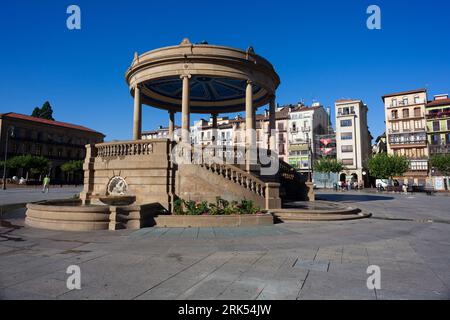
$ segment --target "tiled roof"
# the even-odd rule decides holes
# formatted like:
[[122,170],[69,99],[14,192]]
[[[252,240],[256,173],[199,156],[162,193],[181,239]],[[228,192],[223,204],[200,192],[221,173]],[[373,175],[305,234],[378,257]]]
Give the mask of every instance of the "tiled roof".
[[442,100],[437,100],[431,101],[426,104],[426,107],[440,106],[445,105],[450,105],[450,99],[440,99]]
[[12,112],[8,112],[10,113],[6,113],[0,114],[0,118],[6,117],[28,121],[55,126],[67,128],[84,131],[94,133],[100,134],[104,136],[103,134],[99,132],[83,126],[67,123],[63,122],[44,119],[30,116],[16,113]]
[[395,93],[387,94],[383,96],[382,97],[382,98],[384,102],[385,98],[390,97],[404,95],[418,93],[426,92],[428,90],[426,89],[422,88],[420,89],[412,90],[400,92]]

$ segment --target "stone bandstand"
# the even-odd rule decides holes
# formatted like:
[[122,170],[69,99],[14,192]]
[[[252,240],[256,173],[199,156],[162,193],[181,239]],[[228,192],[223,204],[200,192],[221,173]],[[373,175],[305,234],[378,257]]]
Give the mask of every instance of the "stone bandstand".
[[[193,44],[186,38],[179,45],[153,50],[140,55],[136,54],[125,76],[130,92],[134,99],[133,140],[86,145],[84,188],[79,201],[68,204],[48,203],[28,205],[27,223],[32,226],[51,229],[84,230],[134,228],[156,225],[190,226],[194,225],[257,225],[273,223],[272,216],[258,217],[197,217],[187,222],[181,219],[172,223],[169,215],[173,212],[175,199],[215,202],[217,197],[230,201],[252,200],[255,205],[271,212],[282,208],[282,201],[295,201],[314,200],[311,189],[309,193],[304,180],[290,165],[278,159],[276,151],[275,111],[275,96],[280,80],[272,65],[264,58],[256,54],[251,47],[245,50],[206,44]],[[209,146],[192,146],[190,136],[190,113],[211,114],[213,136],[217,134],[217,115],[245,111],[245,144],[241,146],[218,146],[215,138]],[[169,139],[142,140],[142,104],[168,111]],[[256,109],[269,104],[268,149],[256,148]],[[181,111],[181,141],[174,140],[175,115]]]
[[[128,193],[135,195],[138,203],[158,202],[170,212],[175,197],[197,201],[213,201],[218,195],[227,200],[250,199],[264,209],[281,208],[280,189],[280,170],[268,176],[262,175],[258,153],[265,152],[271,159],[276,160],[277,168],[291,169],[279,164],[275,150],[275,94],[281,80],[270,63],[251,49],[244,50],[206,44],[193,44],[185,38],[180,45],[157,49],[135,56],[125,76],[131,94],[134,98],[134,115],[133,140],[100,144],[88,146],[85,168],[85,186],[82,196],[84,203],[92,203],[100,196],[108,193],[108,183],[117,176],[123,178]],[[213,120],[213,135],[217,125],[217,115],[221,114],[245,111],[245,148],[228,148],[211,145],[207,150],[190,147],[190,113],[210,114]],[[141,140],[143,104],[168,111],[169,139]],[[257,108],[269,104],[269,151],[256,149],[255,121]],[[173,141],[175,112],[181,112],[181,141]],[[174,161],[174,149],[191,161],[186,162]],[[298,184],[298,191],[300,196],[302,184]],[[291,177],[294,181],[295,174],[292,170]]]

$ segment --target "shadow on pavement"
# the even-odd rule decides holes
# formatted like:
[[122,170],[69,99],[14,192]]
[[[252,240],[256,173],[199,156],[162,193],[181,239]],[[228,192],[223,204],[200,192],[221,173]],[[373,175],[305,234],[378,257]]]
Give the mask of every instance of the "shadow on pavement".
[[394,197],[388,196],[371,195],[345,194],[320,194],[316,196],[318,200],[322,200],[340,202],[353,202],[374,201],[384,201],[396,199]]

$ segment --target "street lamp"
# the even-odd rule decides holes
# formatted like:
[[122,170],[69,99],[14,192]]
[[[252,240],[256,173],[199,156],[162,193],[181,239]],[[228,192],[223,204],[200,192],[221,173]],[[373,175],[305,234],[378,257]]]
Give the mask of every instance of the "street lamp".
[[3,169],[3,190],[6,190],[6,167],[8,147],[8,142],[9,136],[14,137],[14,127],[8,127],[6,131],[5,148],[4,166]]

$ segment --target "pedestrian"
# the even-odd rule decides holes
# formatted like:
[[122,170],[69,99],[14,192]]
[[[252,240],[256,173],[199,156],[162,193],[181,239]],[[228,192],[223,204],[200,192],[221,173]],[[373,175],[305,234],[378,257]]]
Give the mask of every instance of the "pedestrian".
[[43,188],[42,192],[45,193],[45,192],[48,193],[49,191],[50,178],[46,175],[43,180]]

